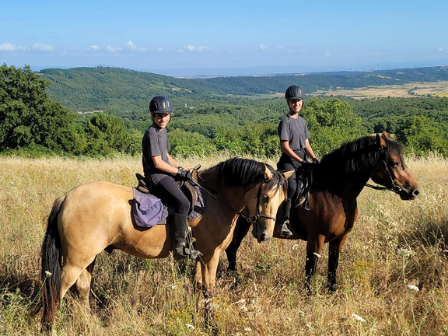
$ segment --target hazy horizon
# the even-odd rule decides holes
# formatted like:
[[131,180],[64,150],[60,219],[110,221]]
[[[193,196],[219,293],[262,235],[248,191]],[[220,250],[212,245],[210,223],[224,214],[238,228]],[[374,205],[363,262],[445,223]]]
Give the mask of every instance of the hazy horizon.
[[393,70],[419,68],[442,66],[448,66],[448,59],[437,62],[414,62],[395,64],[396,63],[369,65],[361,65],[349,67],[315,67],[303,68],[299,71],[296,67],[278,66],[264,66],[240,68],[197,68],[147,69],[123,67],[105,64],[97,64],[90,66],[60,67],[61,66],[29,66],[32,70],[38,72],[47,69],[69,69],[82,67],[93,68],[100,67],[121,68],[135,71],[152,73],[160,75],[175,77],[205,77],[214,76],[218,77],[223,76],[263,76],[288,74],[309,73],[315,73],[338,72],[345,71],[349,72],[364,71]]

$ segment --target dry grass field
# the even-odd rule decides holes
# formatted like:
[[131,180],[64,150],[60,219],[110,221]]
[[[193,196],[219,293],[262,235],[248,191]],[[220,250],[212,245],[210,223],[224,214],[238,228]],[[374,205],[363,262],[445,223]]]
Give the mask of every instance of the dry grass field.
[[425,97],[429,95],[441,97],[448,97],[448,81],[441,81],[437,82],[424,82],[420,83],[416,82],[412,83],[396,85],[368,87],[357,88],[349,90],[339,89],[314,92],[311,96],[347,96],[355,99],[372,98],[395,97],[402,97],[406,98],[413,97]]
[[[227,262],[223,255],[220,265],[215,302],[215,319],[221,335],[448,335],[448,252],[446,241],[448,226],[448,160],[435,156],[423,159],[407,158],[407,165],[421,185],[421,193],[415,201],[402,201],[394,193],[364,189],[359,198],[359,218],[342,251],[338,273],[339,290],[332,295],[325,291],[327,261],[326,246],[319,262],[317,275],[312,284],[313,296],[303,292],[305,259],[304,242],[273,240],[259,245],[251,236],[246,237],[239,251],[239,285],[234,289],[234,278],[226,274]],[[0,157],[0,335],[37,335],[40,329],[39,316],[30,316],[29,311],[39,292],[41,284],[39,280],[40,264],[39,254],[48,215],[54,199],[81,183],[102,180],[128,186],[136,185],[134,173],[141,172],[140,158],[92,159],[76,160],[59,158],[31,159]],[[85,314],[70,295],[66,296],[54,327],[56,335],[209,335],[213,332],[203,327],[203,297],[195,297],[192,289],[191,272],[181,273],[171,257],[158,260],[142,260],[115,250],[111,255],[102,252],[97,259],[91,296],[92,315]],[[183,166],[194,166],[199,163],[205,168],[227,158],[178,159]]]

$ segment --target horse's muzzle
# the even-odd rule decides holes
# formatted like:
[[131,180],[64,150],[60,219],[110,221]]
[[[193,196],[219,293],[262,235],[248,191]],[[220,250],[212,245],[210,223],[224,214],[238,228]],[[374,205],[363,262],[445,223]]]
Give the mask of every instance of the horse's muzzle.
[[252,230],[252,234],[255,239],[257,239],[257,242],[260,243],[268,240],[272,238],[273,234],[269,234],[264,226],[257,223],[258,224],[253,224]]
[[409,190],[401,189],[401,190],[397,192],[402,200],[413,200],[420,194],[420,190],[419,189],[415,189]]
[[266,240],[266,233],[265,235],[264,233],[260,235],[257,239],[258,243],[260,243]]

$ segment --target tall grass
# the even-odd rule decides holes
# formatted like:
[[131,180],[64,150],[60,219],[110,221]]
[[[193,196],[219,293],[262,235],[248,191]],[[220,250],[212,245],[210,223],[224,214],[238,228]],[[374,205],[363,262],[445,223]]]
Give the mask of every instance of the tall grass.
[[[338,273],[339,290],[330,296],[325,290],[327,262],[326,245],[312,287],[313,295],[309,296],[303,291],[305,256],[305,242],[274,240],[259,245],[249,236],[245,238],[239,251],[239,278],[237,287],[233,277],[226,274],[227,262],[223,255],[218,271],[217,296],[214,300],[216,324],[222,335],[448,335],[447,235],[448,227],[447,201],[448,197],[448,161],[435,155],[425,159],[407,158],[407,165],[420,183],[422,194],[413,202],[403,202],[393,193],[364,189],[359,198],[359,218],[342,251]],[[141,172],[141,161],[135,158],[95,159],[78,160],[57,158],[43,159],[1,158],[0,165],[0,335],[35,335],[40,331],[39,316],[30,316],[29,311],[38,296],[41,284],[39,279],[40,265],[39,254],[48,216],[54,199],[79,184],[102,180],[128,186],[136,185],[134,173]],[[95,269],[91,298],[92,314],[85,314],[71,295],[67,295],[56,320],[55,329],[58,335],[207,335],[212,333],[203,326],[203,297],[194,297],[191,281],[191,272],[180,272],[172,259],[148,260],[135,258],[115,250],[111,256],[105,252],[99,255]],[[205,168],[227,158],[178,159],[183,166],[194,166],[200,162]]]

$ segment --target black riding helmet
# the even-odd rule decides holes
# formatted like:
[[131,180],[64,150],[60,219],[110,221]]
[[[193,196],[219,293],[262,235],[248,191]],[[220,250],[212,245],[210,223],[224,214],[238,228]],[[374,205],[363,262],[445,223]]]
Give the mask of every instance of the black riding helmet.
[[150,113],[161,114],[167,114],[172,113],[173,109],[170,101],[164,96],[156,96],[150,101],[149,108]]
[[288,87],[285,93],[285,99],[288,100],[297,100],[305,98],[301,87],[296,85],[293,85]]

